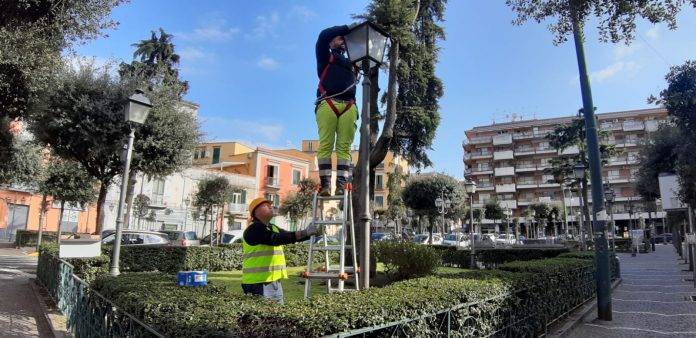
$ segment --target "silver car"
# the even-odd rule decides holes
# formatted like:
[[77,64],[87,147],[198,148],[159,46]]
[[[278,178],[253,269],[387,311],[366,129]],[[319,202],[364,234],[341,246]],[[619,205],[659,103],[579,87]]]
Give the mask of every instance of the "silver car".
[[180,246],[184,247],[191,246],[196,246],[200,245],[200,240],[199,240],[195,231],[171,230],[163,230],[162,233],[166,234],[171,242],[171,246]]
[[[170,241],[167,235],[160,232],[136,230],[123,230],[122,232],[121,245],[169,245]],[[113,244],[117,233],[112,233],[104,236],[102,240],[103,245]]]

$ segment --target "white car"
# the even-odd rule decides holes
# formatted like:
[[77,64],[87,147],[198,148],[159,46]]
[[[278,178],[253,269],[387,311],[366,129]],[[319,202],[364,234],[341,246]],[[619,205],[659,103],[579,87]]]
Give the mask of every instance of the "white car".
[[[413,242],[419,244],[430,244],[429,239],[429,234],[419,234],[414,237]],[[435,245],[442,245],[443,243],[443,239],[441,235],[437,234],[433,234],[432,244]]]
[[442,244],[446,246],[467,246],[469,245],[467,236],[463,234],[457,234],[451,233],[444,236]]
[[503,234],[499,234],[494,240],[497,244],[511,245],[515,244],[516,240],[514,236],[514,235]]

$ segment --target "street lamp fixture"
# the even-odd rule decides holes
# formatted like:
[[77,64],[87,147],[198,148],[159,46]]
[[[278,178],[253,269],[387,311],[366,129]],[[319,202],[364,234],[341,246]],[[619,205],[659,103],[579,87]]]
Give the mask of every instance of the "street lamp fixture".
[[134,94],[129,97],[124,107],[124,114],[125,120],[128,124],[130,129],[126,151],[126,154],[122,176],[119,202],[117,210],[116,232],[112,254],[110,273],[113,276],[118,276],[120,272],[119,268],[120,250],[122,235],[122,227],[124,220],[124,207],[129,178],[130,164],[132,156],[132,151],[134,139],[135,127],[144,123],[152,106],[150,101],[141,90],[136,90]]
[[465,181],[465,190],[469,197],[470,225],[469,229],[470,251],[470,268],[473,269],[476,267],[475,256],[475,230],[473,212],[473,196],[476,192],[477,187],[475,182],[473,180]]
[[362,289],[369,289],[370,271],[370,207],[369,178],[370,130],[369,126],[370,118],[371,87],[370,70],[374,67],[378,67],[382,64],[389,35],[373,23],[367,21],[356,26],[344,37],[349,60],[354,64],[359,64],[363,74],[362,93],[361,132],[359,156],[362,176],[360,182],[356,182],[361,186],[359,198],[363,207],[363,211],[359,218],[362,235],[359,266],[361,266],[362,276]]
[[582,179],[585,177],[586,167],[582,162],[578,162],[573,168],[573,173],[575,178],[578,179]]

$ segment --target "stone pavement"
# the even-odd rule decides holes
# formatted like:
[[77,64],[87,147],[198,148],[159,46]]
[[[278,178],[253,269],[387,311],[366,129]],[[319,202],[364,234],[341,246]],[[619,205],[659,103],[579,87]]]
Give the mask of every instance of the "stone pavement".
[[37,257],[27,256],[25,251],[14,249],[11,243],[1,242],[0,247],[0,337],[53,337],[42,309],[30,286],[31,278],[35,278]]
[[612,292],[613,320],[608,322],[596,320],[596,311],[588,317],[590,321],[579,324],[569,337],[696,337],[696,302],[691,300],[691,295],[696,296],[696,291],[691,280],[692,272],[682,270],[689,267],[679,259],[673,245],[657,245],[655,253],[639,254],[634,258],[629,254],[619,254],[621,265],[622,283]]

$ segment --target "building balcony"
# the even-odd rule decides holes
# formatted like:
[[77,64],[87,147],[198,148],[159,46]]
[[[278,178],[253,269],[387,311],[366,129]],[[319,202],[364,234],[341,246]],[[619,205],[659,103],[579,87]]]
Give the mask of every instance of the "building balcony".
[[505,209],[505,208],[510,209],[516,209],[517,207],[517,201],[515,200],[500,200],[499,203],[502,208]]
[[493,174],[493,168],[470,168],[472,169],[467,169],[466,172],[467,175],[476,175]]
[[623,122],[623,130],[626,131],[633,131],[644,130],[645,128],[643,122],[633,121],[631,122]]
[[493,145],[507,145],[512,144],[512,135],[510,134],[501,134],[493,136],[492,141],[493,141]]
[[539,184],[539,188],[547,188],[560,187],[560,185],[559,183],[551,182],[545,182],[547,183],[543,183]]
[[546,148],[539,148],[536,150],[536,154],[552,154],[557,152],[554,148],[548,147]]
[[514,155],[517,156],[533,155],[535,154],[535,150],[532,148],[520,148],[522,149],[517,149],[514,151]]
[[650,132],[655,131],[658,129],[660,122],[657,120],[648,120],[644,122],[645,124],[645,130]]
[[465,152],[465,160],[469,160],[482,159],[492,158],[493,154],[489,152],[470,152],[472,153],[467,152],[466,154]]
[[623,128],[622,124],[620,123],[604,122],[600,124],[600,129],[603,130],[611,131],[622,130]]
[[493,159],[496,160],[502,160],[513,159],[514,157],[513,150],[505,150],[503,151],[497,151],[493,153]]
[[516,185],[518,190],[519,189],[528,189],[537,188],[538,186],[536,182],[532,181],[529,181],[525,182],[518,182]]
[[493,191],[495,188],[496,187],[492,184],[489,183],[485,185],[478,185],[477,183],[477,191]]
[[228,211],[233,214],[246,214],[248,211],[248,206],[245,204],[230,203],[229,205],[228,203]]
[[488,136],[483,136],[479,137],[474,137],[470,139],[469,140],[469,144],[484,144],[489,143],[492,141],[492,137]]
[[499,193],[506,193],[515,192],[516,190],[516,185],[513,183],[509,184],[504,184],[496,185],[496,192]]
[[551,164],[540,164],[538,165],[537,166],[537,170],[543,170],[548,169],[552,167]]
[[538,167],[534,164],[517,164],[515,168],[515,172],[519,173],[524,172],[531,172],[536,171],[536,167]]
[[517,201],[517,205],[520,206],[527,206],[531,205],[535,203],[535,200],[533,199],[518,199]]
[[623,183],[628,183],[631,181],[631,177],[627,176],[609,176],[607,179],[607,180],[610,184]]
[[513,140],[517,140],[530,139],[534,137],[534,134],[531,132],[522,132],[518,133],[514,133],[512,137],[513,137]]
[[279,179],[276,177],[267,177],[266,184],[267,187],[278,188],[279,186]]
[[558,151],[558,154],[561,155],[574,155],[579,154],[579,150],[578,146],[572,146],[560,151]]
[[503,176],[514,176],[515,172],[515,168],[510,166],[511,167],[499,167],[495,168],[494,173],[494,174],[496,177]]
[[476,208],[482,208],[486,205],[483,203],[473,203],[473,207]]

